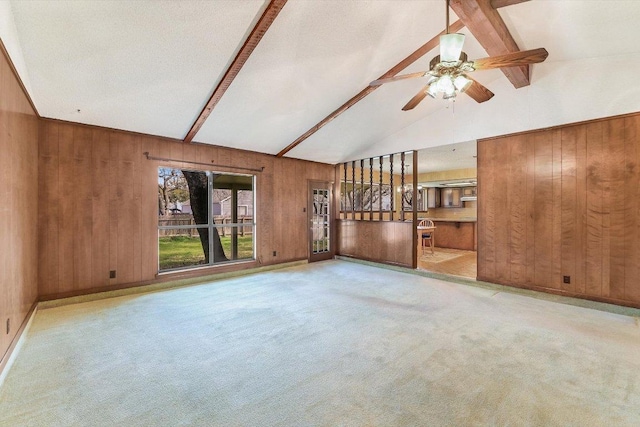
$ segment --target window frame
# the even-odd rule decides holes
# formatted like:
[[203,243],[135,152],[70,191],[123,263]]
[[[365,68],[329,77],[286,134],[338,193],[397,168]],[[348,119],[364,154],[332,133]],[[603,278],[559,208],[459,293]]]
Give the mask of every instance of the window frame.
[[[213,267],[238,263],[256,262],[257,256],[257,187],[257,175],[229,172],[222,172],[210,169],[203,169],[187,168],[164,165],[157,166],[157,176],[161,169],[167,169],[192,172],[205,173],[207,177],[208,200],[207,207],[207,224],[181,225],[159,225],[156,221],[156,227],[158,231],[157,244],[157,267],[158,275]],[[217,175],[236,176],[251,177],[253,211],[251,223],[226,223],[218,224],[214,223],[213,204],[214,178]],[[206,228],[209,234],[209,261],[205,264],[197,264],[172,268],[161,269],[160,262],[160,230],[196,230]],[[225,261],[215,261],[214,256],[214,229],[227,228],[239,228],[242,227],[251,227],[252,243],[252,258],[232,259]],[[219,238],[222,233],[218,233]]]

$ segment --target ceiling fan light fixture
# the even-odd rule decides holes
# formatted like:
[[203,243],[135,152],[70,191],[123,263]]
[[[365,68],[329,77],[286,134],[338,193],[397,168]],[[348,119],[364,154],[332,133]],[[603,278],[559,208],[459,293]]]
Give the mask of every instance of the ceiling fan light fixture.
[[426,94],[432,98],[436,98],[438,94],[437,81],[431,83],[428,87]]
[[450,75],[442,75],[438,80],[436,84],[437,86],[438,91],[442,92],[447,95],[455,94],[455,87]]
[[445,34],[440,36],[440,61],[445,62],[458,62],[460,58],[460,54],[462,53],[462,48],[464,43],[465,35],[460,33],[451,33],[449,34]]
[[[500,68],[520,67],[543,62],[548,56],[546,49],[541,48],[515,52],[469,61],[466,53],[462,51],[465,35],[461,33],[450,33],[449,18],[450,0],[446,0],[446,25],[444,34],[439,36],[440,48],[440,54],[432,58],[429,64],[429,70],[402,75],[381,78],[370,83],[370,86],[378,86],[384,83],[412,78],[427,78],[426,84],[401,110],[408,111],[414,108],[428,96],[434,98],[442,97],[453,102],[458,94],[465,93],[478,103],[482,103],[491,99],[495,94],[478,82],[466,76],[469,73],[478,70],[486,70]],[[457,5],[468,0],[455,0]],[[485,4],[490,0],[483,0]]]
[[458,75],[454,80],[453,83],[455,87],[460,93],[464,93],[471,85],[473,81],[469,79],[462,75]]

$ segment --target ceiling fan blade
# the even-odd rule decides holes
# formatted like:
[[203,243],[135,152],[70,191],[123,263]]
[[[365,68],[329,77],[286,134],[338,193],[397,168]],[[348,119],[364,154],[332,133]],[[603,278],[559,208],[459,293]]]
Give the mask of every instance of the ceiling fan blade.
[[477,70],[483,70],[507,67],[519,66],[543,62],[548,56],[548,52],[543,48],[536,49],[528,50],[497,56],[484,58],[473,61],[473,67]]
[[429,88],[429,84],[420,90],[402,109],[404,111],[412,110],[414,108],[427,96],[427,89]]
[[481,103],[487,101],[495,95],[492,92],[480,83],[470,77],[466,76],[466,77],[474,82],[468,87],[464,93],[468,95],[476,101],[476,102]]
[[374,86],[405,79],[416,78],[425,76],[427,73],[425,70],[420,72],[412,73],[403,75],[399,75],[392,77],[375,80],[370,83],[369,86]]

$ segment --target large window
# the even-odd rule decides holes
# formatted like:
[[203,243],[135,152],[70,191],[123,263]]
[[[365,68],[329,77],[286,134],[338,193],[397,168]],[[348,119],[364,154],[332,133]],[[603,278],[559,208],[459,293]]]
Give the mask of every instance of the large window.
[[255,231],[254,176],[161,167],[158,170],[158,220],[159,242],[159,271],[163,271],[211,265],[240,260],[251,260],[255,258]]

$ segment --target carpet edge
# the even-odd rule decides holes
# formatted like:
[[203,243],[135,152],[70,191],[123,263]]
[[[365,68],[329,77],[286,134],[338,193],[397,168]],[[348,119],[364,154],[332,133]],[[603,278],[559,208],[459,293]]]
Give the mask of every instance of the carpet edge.
[[298,260],[289,262],[264,266],[242,270],[213,274],[182,279],[153,284],[143,285],[127,288],[93,293],[71,297],[42,301],[38,303],[38,309],[46,309],[69,305],[111,298],[137,294],[156,292],[190,286],[263,272],[271,271],[291,267],[307,264],[308,260]]

